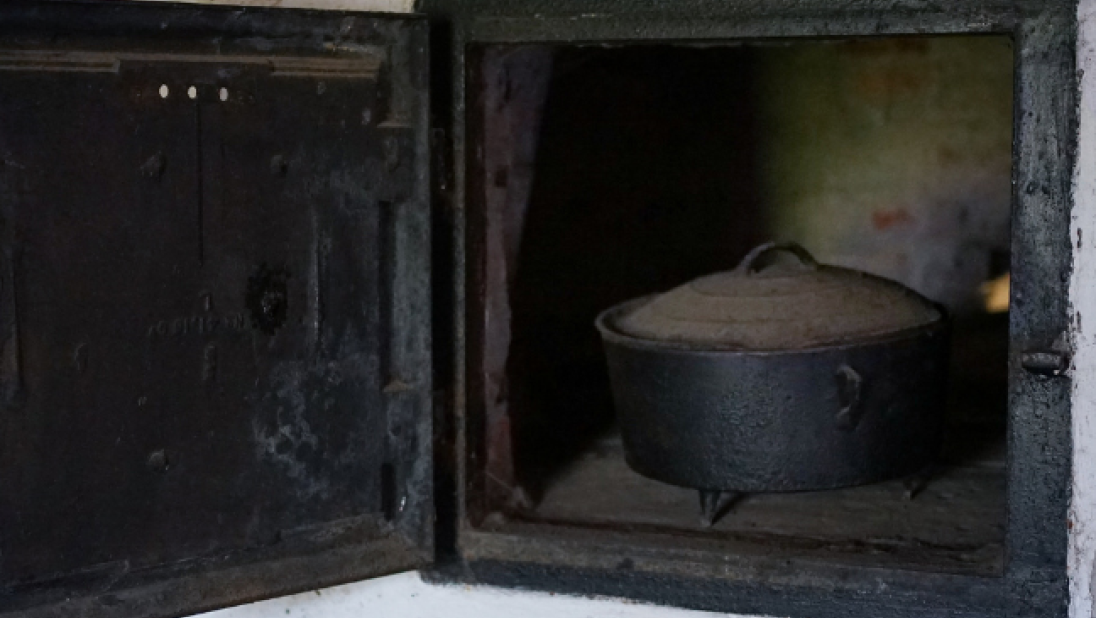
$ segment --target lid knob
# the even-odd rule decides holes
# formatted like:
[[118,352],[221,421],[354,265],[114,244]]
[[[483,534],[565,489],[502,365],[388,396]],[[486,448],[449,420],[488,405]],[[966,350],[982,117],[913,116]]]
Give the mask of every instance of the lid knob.
[[797,243],[791,242],[780,243],[768,242],[753,248],[742,260],[735,269],[735,273],[748,275],[760,271],[757,267],[759,261],[767,255],[777,252],[785,252],[793,254],[806,270],[816,270],[819,264],[807,250]]

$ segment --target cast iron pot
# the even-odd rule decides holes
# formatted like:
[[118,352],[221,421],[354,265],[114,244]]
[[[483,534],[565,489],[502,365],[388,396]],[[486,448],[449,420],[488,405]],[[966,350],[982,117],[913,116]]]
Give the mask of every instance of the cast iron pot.
[[[663,295],[626,302],[602,313],[597,320],[606,353],[614,400],[628,464],[640,474],[667,483],[702,490],[701,501],[715,501],[721,492],[766,492],[816,490],[852,486],[914,474],[931,465],[941,441],[946,384],[949,329],[944,310],[898,283],[853,270],[820,265],[798,245],[764,245],[752,251],[734,271],[705,277]],[[765,265],[777,254],[794,254],[796,262]]]

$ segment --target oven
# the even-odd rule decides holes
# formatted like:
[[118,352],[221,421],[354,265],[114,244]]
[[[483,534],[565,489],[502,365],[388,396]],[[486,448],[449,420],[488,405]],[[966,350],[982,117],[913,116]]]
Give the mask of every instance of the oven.
[[[417,16],[83,1],[16,0],[0,10],[0,615],[173,616],[418,567],[428,579],[608,596],[714,611],[788,616],[1065,616],[1069,598],[1066,561],[1071,468],[1070,226],[1077,124],[1076,7],[1072,2],[961,0],[943,4],[906,0],[730,2],[425,0]],[[950,319],[949,365],[932,382],[944,394],[942,446],[930,465],[883,482],[823,491],[750,492],[698,505],[697,491],[645,478],[628,466],[596,316],[610,307],[734,267],[753,247],[770,240],[799,243],[818,260],[895,280],[943,307]]]

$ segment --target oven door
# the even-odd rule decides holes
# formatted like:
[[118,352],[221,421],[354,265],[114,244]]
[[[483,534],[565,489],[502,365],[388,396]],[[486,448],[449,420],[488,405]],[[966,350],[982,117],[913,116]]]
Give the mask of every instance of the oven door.
[[170,616],[417,567],[432,560],[429,294],[429,212],[427,184],[425,22],[418,19],[330,13],[130,4],[20,2],[0,6],[0,615]]

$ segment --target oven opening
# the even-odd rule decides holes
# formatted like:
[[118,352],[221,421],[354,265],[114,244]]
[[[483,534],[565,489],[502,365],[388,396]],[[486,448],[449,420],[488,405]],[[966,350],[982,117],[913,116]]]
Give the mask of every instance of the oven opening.
[[[471,412],[479,422],[478,486],[470,512],[481,529],[534,525],[608,528],[646,538],[680,539],[723,552],[785,552],[838,562],[995,575],[1004,569],[1009,237],[1013,53],[1007,36],[887,38],[755,45],[489,46],[478,49],[469,80],[469,126],[476,153],[469,163],[470,247],[474,263],[469,331]],[[729,270],[753,247],[768,240],[795,241],[824,263],[858,269],[901,282],[947,308],[953,327],[943,446],[935,466],[905,478],[828,491],[742,494],[727,502],[713,526],[702,525],[697,491],[650,480],[631,470],[625,460],[596,315],[619,302],[665,291],[705,274]]]

